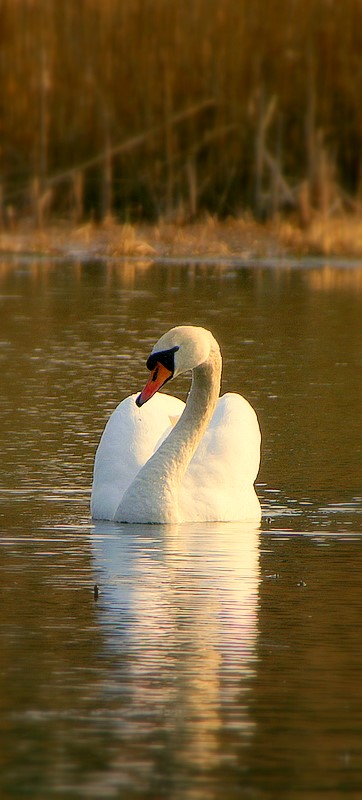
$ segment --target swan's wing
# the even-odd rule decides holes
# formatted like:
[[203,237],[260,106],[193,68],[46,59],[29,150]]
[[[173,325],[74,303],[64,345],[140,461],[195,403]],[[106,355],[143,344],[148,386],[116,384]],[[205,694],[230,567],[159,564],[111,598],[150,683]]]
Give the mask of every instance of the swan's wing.
[[240,395],[229,393],[220,398],[210,423],[190,463],[183,480],[179,500],[182,519],[194,521],[253,520],[260,518],[260,506],[255,493],[254,486],[260,463],[260,430],[255,412],[249,403]]
[[184,402],[174,397],[163,394],[157,394],[146,404],[139,409],[135,402],[136,394],[128,397],[119,404],[107,422],[96,453],[91,500],[91,513],[94,518],[111,520],[126,490],[140,469],[156,450],[160,443],[167,435],[184,409]]

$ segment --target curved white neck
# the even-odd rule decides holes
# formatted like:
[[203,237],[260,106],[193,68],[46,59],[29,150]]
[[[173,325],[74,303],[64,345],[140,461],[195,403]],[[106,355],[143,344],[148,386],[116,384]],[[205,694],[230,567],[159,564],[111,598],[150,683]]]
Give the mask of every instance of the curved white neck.
[[219,347],[212,347],[208,359],[193,370],[191,388],[184,411],[176,425],[156,452],[142,468],[125,494],[114,518],[118,521],[150,522],[178,521],[178,491],[184,474],[197,447],[200,442],[213,414],[219,396],[222,364]]
[[144,467],[157,465],[164,480],[180,481],[210,421],[216,405],[220,390],[221,368],[221,355],[213,350],[208,360],[193,370],[191,388],[184,411],[175,427],[154,455]]

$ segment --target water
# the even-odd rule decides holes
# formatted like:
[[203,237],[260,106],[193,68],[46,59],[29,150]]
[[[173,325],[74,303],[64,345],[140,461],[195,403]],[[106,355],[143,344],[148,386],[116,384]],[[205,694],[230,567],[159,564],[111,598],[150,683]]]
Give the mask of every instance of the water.
[[[286,264],[279,268],[265,265],[160,265],[3,260],[0,264],[0,411],[2,450],[0,490],[1,559],[0,742],[0,797],[6,798],[121,798],[159,800],[209,800],[245,798],[256,800],[362,797],[362,653],[360,631],[362,610],[361,483],[359,440],[362,270],[358,265]],[[263,433],[263,458],[257,486],[264,510],[261,527],[237,525],[131,526],[91,522],[88,507],[94,450],[107,417],[123,395],[139,390],[146,376],[145,359],[156,338],[171,325],[184,322],[209,326],[221,343],[224,357],[223,391],[240,390],[257,409]],[[169,389],[185,399],[189,379],[180,377]]]

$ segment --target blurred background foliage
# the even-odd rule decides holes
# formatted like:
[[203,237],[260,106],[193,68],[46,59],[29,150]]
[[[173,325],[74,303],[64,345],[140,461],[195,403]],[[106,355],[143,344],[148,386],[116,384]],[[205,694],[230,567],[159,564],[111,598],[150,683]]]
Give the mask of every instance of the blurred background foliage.
[[161,216],[189,220],[206,211],[221,217],[250,210],[259,219],[293,210],[305,224],[315,208],[328,215],[340,209],[358,213],[362,194],[362,0],[252,0],[76,0],[0,0],[0,218],[5,225],[18,216],[50,214],[78,219],[113,214],[122,220],[157,219]]

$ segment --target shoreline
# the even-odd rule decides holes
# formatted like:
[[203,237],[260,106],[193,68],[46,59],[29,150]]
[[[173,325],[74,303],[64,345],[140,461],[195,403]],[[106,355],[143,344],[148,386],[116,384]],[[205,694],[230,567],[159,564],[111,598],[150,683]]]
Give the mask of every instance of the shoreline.
[[357,215],[326,219],[316,218],[305,229],[290,221],[279,219],[262,224],[248,217],[221,221],[211,217],[188,224],[164,221],[152,225],[147,223],[122,224],[110,218],[99,224],[88,222],[77,226],[61,221],[50,224],[41,229],[34,228],[31,224],[20,223],[11,230],[0,230],[0,256],[77,258],[84,260],[100,258],[111,259],[139,259],[143,261],[173,262],[206,261],[249,263],[253,260],[273,262],[283,260],[323,259],[362,261],[362,222]]

